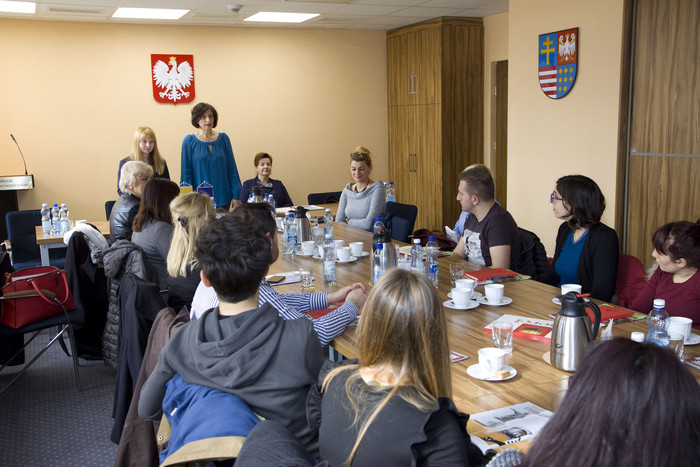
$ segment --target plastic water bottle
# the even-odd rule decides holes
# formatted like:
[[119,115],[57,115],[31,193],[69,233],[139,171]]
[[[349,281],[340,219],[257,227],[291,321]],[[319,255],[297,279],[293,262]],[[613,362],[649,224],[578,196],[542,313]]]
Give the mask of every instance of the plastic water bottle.
[[324,238],[329,235],[331,236],[331,240],[335,239],[334,238],[333,216],[329,208],[326,208],[324,216]]
[[265,194],[265,202],[269,204],[272,208],[272,209],[276,209],[276,203],[274,198],[273,195],[268,193],[269,194]]
[[335,244],[331,235],[325,235],[325,239],[323,247],[323,266],[324,282],[330,284],[334,284],[336,279],[336,266],[335,261],[336,257]]
[[439,248],[436,242],[434,236],[429,236],[429,240],[425,247],[426,257],[426,269],[430,280],[437,288],[439,284],[439,268],[438,262]]
[[374,275],[372,283],[376,285],[380,278],[386,271],[386,253],[384,249],[384,244],[378,243],[375,250],[374,255],[374,268],[373,273]]
[[291,255],[296,253],[297,249],[297,235],[296,224],[293,213],[289,213],[286,219],[285,226],[284,241],[285,239],[285,248],[283,252],[286,255]]
[[382,230],[386,230],[386,228],[382,221],[382,220],[381,216],[377,216],[375,220],[375,222],[373,226],[373,233],[375,233],[376,234],[380,232],[380,228]]
[[411,269],[425,274],[425,269],[423,259],[423,248],[420,243],[420,238],[414,238],[413,243],[411,250]]
[[61,234],[65,234],[67,232],[71,229],[71,225],[69,215],[69,211],[67,205],[63,202],[59,214],[60,219],[61,223]]
[[248,203],[252,203],[253,201],[253,195],[251,192],[248,196],[247,204]]
[[655,299],[653,303],[653,308],[649,313],[647,317],[648,328],[649,330],[646,338],[647,342],[651,342],[663,347],[667,346],[669,342],[667,331],[670,323],[669,315],[665,309],[665,300],[661,299]]
[[51,220],[51,212],[48,207],[47,203],[43,203],[41,210],[42,228],[44,236],[47,236],[51,234],[52,227]]
[[60,214],[58,204],[54,202],[51,212],[51,235],[59,235],[61,230]]
[[396,202],[395,188],[393,184],[393,181],[390,181],[386,192],[386,201],[389,202]]

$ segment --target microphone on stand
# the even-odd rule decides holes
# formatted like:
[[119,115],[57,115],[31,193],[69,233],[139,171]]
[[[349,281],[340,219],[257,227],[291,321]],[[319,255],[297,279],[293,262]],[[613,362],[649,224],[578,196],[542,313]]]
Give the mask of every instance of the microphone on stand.
[[22,152],[20,147],[15,138],[13,135],[14,134],[10,134],[11,137],[17,146],[23,161],[25,170],[25,175],[28,175],[28,173],[25,159]]

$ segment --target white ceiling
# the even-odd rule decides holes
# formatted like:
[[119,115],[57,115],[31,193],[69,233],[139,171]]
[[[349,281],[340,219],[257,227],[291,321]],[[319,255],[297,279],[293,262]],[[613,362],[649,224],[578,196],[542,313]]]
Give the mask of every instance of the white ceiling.
[[[81,0],[51,1],[37,0],[36,14],[30,15],[0,13],[0,18],[116,23],[152,23],[186,25],[308,28],[374,30],[388,30],[442,16],[473,17],[484,17],[508,11],[508,0],[290,0]],[[189,9],[189,13],[177,21],[115,19],[110,17],[118,7],[166,8]],[[321,15],[301,24],[281,24],[246,22],[242,20],[260,11],[318,13]],[[240,10],[236,15],[227,7],[234,4],[240,5]]]

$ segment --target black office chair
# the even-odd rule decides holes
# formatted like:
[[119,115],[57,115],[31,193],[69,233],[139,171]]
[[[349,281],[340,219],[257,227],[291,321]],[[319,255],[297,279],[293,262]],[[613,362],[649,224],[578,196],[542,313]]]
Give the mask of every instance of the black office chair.
[[342,191],[338,191],[336,192],[332,192],[312,193],[308,194],[307,198],[308,204],[312,205],[325,204],[331,204],[338,203],[340,199]]
[[417,207],[413,205],[403,204],[390,201],[386,203],[386,211],[392,214],[391,221],[391,236],[393,240],[409,243],[410,241],[410,236],[412,235],[418,211]]
[[[41,266],[41,260],[40,249],[36,242],[36,234],[35,227],[41,225],[41,215],[40,210],[34,210],[14,211],[6,213],[6,222],[11,249],[13,266],[17,270],[28,267]],[[63,268],[65,264],[66,248],[52,248],[49,251],[51,265],[59,268]]]
[[[0,391],[0,395],[26,371],[52,344],[58,340],[62,342],[63,335],[67,332],[69,337],[76,381],[79,392],[81,389],[81,385],[78,367],[79,366],[74,334],[74,326],[82,326],[84,319],[84,312],[77,309],[68,311],[60,302],[53,293],[41,290],[44,295],[55,301],[57,305],[62,309],[62,313],[16,329],[0,324],[0,338],[8,336],[16,336],[28,333],[34,333],[31,337],[15,355],[23,351],[37,336],[44,329],[52,328],[59,331],[54,335],[51,331],[52,337],[37,355],[5,386]],[[24,292],[9,293],[0,298],[0,302],[4,300],[20,300],[38,296],[35,290]],[[0,368],[0,372],[8,365],[4,364]],[[14,356],[8,360],[14,360]]]
[[109,221],[110,219],[111,212],[113,207],[116,202],[116,200],[110,200],[105,202],[105,204],[106,220]]

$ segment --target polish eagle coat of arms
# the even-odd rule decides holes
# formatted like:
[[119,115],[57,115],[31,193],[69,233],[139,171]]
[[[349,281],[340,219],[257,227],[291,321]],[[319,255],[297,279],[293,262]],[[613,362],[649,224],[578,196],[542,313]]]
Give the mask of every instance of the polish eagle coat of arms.
[[193,55],[183,55],[151,54],[151,62],[153,94],[155,101],[163,103],[171,103],[175,104],[192,102],[195,96]]
[[576,79],[579,42],[579,27],[545,34],[539,35],[538,46],[538,76],[541,89],[550,99],[558,99],[567,95],[571,90]]

